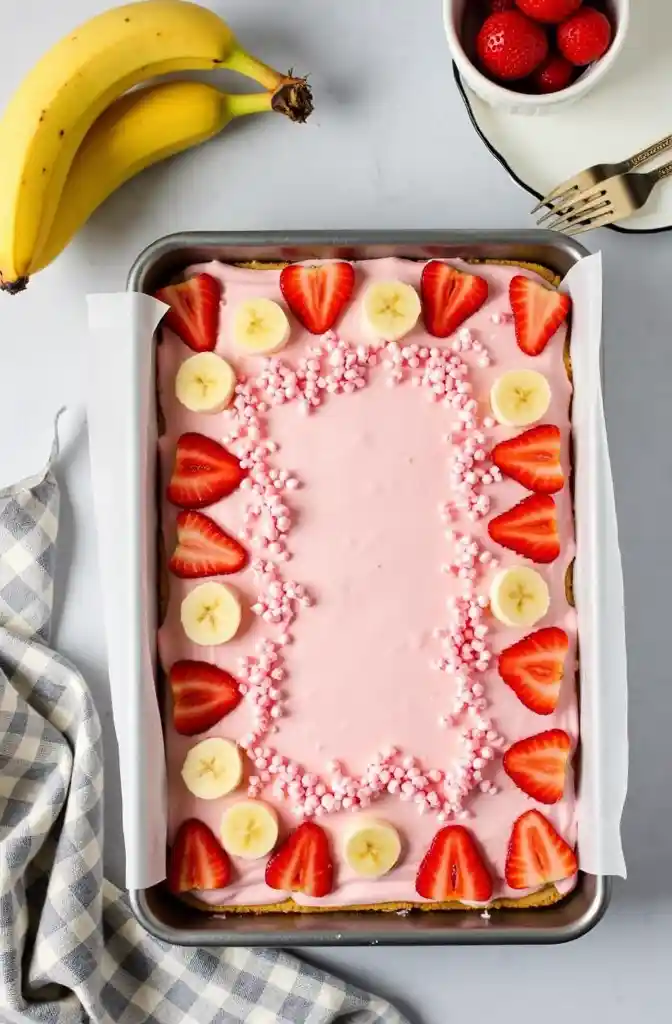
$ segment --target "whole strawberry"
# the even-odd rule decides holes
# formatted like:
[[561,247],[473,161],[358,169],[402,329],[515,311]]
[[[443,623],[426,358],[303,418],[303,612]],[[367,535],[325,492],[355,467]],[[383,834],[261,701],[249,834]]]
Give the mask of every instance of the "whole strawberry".
[[591,7],[585,7],[559,26],[557,36],[558,47],[563,56],[573,64],[579,66],[585,66],[601,58],[610,47],[612,36],[611,23],[605,15]]
[[553,54],[533,73],[533,83],[540,93],[553,93],[568,87],[572,80],[575,70],[574,66],[562,56]]
[[578,10],[584,0],[516,0],[517,6],[525,15],[538,21],[553,24],[559,24]]
[[477,50],[479,59],[483,67],[494,77],[504,81],[522,79],[531,74],[545,59],[548,53],[548,41],[544,29],[539,25],[531,21],[516,9],[494,14],[486,19],[477,37]]

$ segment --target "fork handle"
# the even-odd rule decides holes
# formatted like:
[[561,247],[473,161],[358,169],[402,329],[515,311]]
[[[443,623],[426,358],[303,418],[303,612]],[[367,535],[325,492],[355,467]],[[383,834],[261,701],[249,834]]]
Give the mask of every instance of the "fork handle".
[[661,153],[672,147],[672,134],[641,151],[626,161],[626,170],[633,170],[652,159]]
[[672,161],[671,161],[650,172],[649,173],[649,177],[654,183],[664,179],[672,175]]

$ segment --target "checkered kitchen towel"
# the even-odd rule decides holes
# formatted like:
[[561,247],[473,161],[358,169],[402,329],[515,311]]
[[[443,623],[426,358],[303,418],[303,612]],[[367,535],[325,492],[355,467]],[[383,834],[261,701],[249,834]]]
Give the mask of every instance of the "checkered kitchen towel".
[[126,895],[102,878],[102,821],[103,769],[100,723],[85,682],[75,668],[46,646],[52,605],[54,552],[58,526],[59,492],[50,464],[42,474],[0,492],[0,1018],[3,1022],[34,1021],[62,1024],[90,1021],[102,1024],[206,1024],[290,1022],[294,1024],[404,1024],[392,1006],[280,951],[239,949],[208,950],[174,948],[149,936],[131,915]]

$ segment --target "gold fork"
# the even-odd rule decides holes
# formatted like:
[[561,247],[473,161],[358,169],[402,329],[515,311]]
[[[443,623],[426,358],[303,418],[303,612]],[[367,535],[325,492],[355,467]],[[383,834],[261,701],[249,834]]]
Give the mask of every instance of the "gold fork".
[[646,172],[620,174],[601,182],[597,186],[582,193],[569,204],[554,208],[555,220],[548,224],[549,228],[571,236],[625,219],[644,206],[657,183],[672,174],[672,161],[656,169]]
[[597,164],[583,171],[559,185],[540,201],[531,212],[536,214],[544,205],[552,208],[538,221],[539,225],[558,212],[553,208],[553,204],[566,204],[570,199],[578,198],[579,194],[592,188],[606,179],[635,170],[643,164],[672,147],[672,134],[644,149],[630,158],[620,162],[611,164]]

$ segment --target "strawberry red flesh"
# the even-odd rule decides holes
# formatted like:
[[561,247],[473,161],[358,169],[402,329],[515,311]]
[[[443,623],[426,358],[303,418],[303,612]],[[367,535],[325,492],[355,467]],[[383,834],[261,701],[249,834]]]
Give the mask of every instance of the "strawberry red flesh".
[[493,541],[535,562],[543,564],[553,562],[561,552],[557,522],[556,506],[553,498],[547,495],[532,495],[519,503],[511,509],[491,520],[488,526],[488,532]]
[[567,633],[557,627],[545,627],[525,637],[501,652],[498,662],[499,674],[506,684],[511,688],[526,707],[540,715],[551,715],[557,708],[569,645]]
[[555,93],[568,87],[571,83],[575,73],[575,67],[562,56],[553,53],[533,74],[533,83],[540,93],[547,94]]
[[537,21],[552,24],[558,24],[577,11],[584,0],[516,0],[517,7],[527,16]]
[[290,309],[302,325],[310,332],[317,335],[325,333],[334,326],[352,295],[355,281],[355,273],[352,264],[344,262],[334,262],[313,266],[294,265],[283,268],[280,277],[280,287],[284,298]]
[[167,491],[168,500],[174,505],[184,508],[202,508],[210,505],[229,495],[238,488],[245,474],[237,458],[216,441],[201,434],[190,432],[182,435],[178,440],[173,471]]
[[328,837],[325,831],[314,822],[304,822],[291,834],[271,857],[266,867],[265,880],[267,885],[274,889],[290,892],[297,891],[313,897],[321,897],[329,894],[333,887],[333,867]]
[[557,36],[558,47],[563,56],[574,65],[582,67],[600,59],[609,49],[613,33],[610,21],[605,14],[587,6],[559,26]]
[[180,826],[174,841],[169,860],[168,883],[170,890],[176,894],[197,890],[216,890],[226,887],[229,883],[232,873],[230,860],[212,832],[205,824],[196,819],[189,819]]
[[194,660],[183,660],[174,663],[169,672],[169,682],[172,694],[174,727],[179,734],[190,736],[197,735],[210,729],[236,708],[242,699],[236,680],[226,671],[214,665]]
[[500,443],[492,449],[491,458],[494,464],[504,473],[530,490],[542,494],[552,494],[562,489],[565,481],[561,463],[561,436],[559,428],[554,425],[542,425],[534,427],[515,437]]
[[575,852],[563,838],[559,835],[545,816],[536,810],[530,810],[518,818],[514,823],[508,849],[505,870],[506,883],[515,890],[534,888],[570,877],[578,871],[578,862]]
[[209,274],[199,274],[182,283],[168,286],[155,293],[155,297],[170,307],[164,318],[163,323],[177,334],[186,345],[195,352],[213,351],[216,347],[219,327],[219,312],[221,293],[221,284]]
[[481,66],[494,78],[504,81],[514,81],[527,77],[547,58],[549,46],[547,37],[543,27],[527,18],[518,10],[505,10],[491,15],[485,20],[478,34],[476,42],[477,53]]
[[416,879],[416,891],[424,898],[442,902],[454,900],[481,902],[487,902],[492,896],[492,879],[474,839],[469,831],[462,826],[448,825],[439,830],[421,864]]
[[168,565],[172,573],[181,578],[199,578],[236,573],[242,570],[248,563],[249,557],[245,548],[208,516],[198,511],[188,510],[179,513],[177,517],[177,545]]
[[564,730],[553,729],[523,739],[513,744],[506,752],[503,759],[503,768],[515,784],[525,793],[541,803],[548,804],[557,803],[563,796],[568,762],[571,749],[571,739]]
[[423,270],[421,280],[421,293],[423,309],[423,316],[426,328],[434,337],[445,338],[449,336],[485,304],[488,297],[488,282],[480,277],[460,271],[446,263],[436,260],[427,263]]
[[509,292],[517,342],[520,349],[529,356],[537,356],[542,353],[551,339],[566,320],[571,307],[571,298],[518,274],[511,279]]

